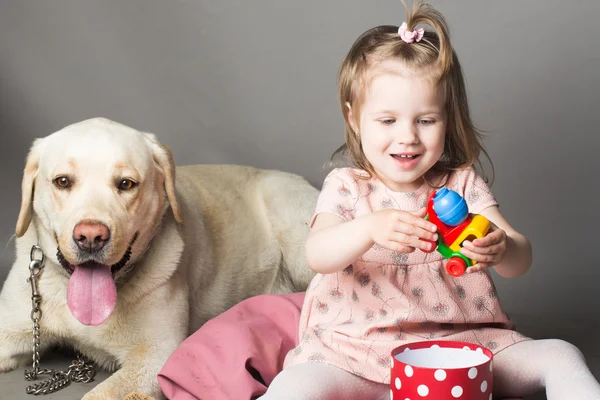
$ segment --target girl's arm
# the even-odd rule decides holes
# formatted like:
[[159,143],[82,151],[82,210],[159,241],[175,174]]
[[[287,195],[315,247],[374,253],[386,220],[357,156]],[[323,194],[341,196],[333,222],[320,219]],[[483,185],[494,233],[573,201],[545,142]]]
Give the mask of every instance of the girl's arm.
[[318,273],[325,274],[337,272],[347,267],[366,252],[376,243],[391,250],[405,253],[412,252],[416,248],[429,249],[430,243],[420,240],[419,238],[435,241],[437,237],[435,225],[423,219],[427,210],[423,209],[413,213],[389,209],[364,215],[350,221],[344,221],[340,216],[330,213],[321,213],[316,218],[306,243],[306,254],[309,267]]
[[309,267],[318,273],[327,274],[339,271],[345,268],[361,256],[374,244],[368,232],[366,217],[360,217],[347,222],[335,214],[322,213],[317,216],[306,242],[306,256]]
[[504,256],[501,262],[493,267],[500,275],[506,278],[518,277],[528,271],[532,263],[532,248],[530,242],[526,237],[515,230],[504,217],[497,206],[493,206],[485,209],[480,214],[486,217],[495,225],[506,233],[506,247]]

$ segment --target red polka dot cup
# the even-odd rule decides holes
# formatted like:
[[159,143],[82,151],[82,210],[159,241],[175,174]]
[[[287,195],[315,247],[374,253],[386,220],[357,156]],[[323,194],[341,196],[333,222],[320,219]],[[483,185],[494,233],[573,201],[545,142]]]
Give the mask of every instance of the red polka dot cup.
[[432,340],[407,344],[396,348],[392,352],[390,392],[391,400],[421,400],[425,399],[438,400],[454,399],[471,400],[492,400],[492,387],[493,381],[492,362],[493,354],[489,349],[469,343],[450,341],[436,341]]

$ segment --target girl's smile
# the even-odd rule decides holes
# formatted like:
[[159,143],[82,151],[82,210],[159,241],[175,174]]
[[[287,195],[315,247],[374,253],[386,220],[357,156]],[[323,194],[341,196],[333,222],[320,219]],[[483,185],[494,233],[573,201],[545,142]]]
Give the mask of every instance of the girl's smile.
[[397,163],[402,169],[408,170],[413,168],[418,164],[418,160],[421,155],[416,153],[399,153],[397,154],[391,154],[391,156]]

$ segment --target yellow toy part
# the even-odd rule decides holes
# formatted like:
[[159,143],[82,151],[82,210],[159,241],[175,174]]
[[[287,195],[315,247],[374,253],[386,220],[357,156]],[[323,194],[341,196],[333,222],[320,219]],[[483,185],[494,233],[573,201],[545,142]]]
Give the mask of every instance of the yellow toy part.
[[[475,239],[484,237],[489,230],[490,226],[490,221],[485,217],[476,213],[473,218],[471,222],[458,237],[449,247],[454,251],[459,252],[463,242],[466,240],[470,240],[471,241]],[[477,262],[473,260],[473,265]]]

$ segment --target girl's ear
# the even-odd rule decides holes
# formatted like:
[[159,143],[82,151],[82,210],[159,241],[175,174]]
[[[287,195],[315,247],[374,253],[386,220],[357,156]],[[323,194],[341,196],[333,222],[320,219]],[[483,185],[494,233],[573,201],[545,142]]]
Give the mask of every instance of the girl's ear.
[[354,116],[352,108],[349,102],[345,102],[345,106],[347,109],[347,118],[350,125],[350,126],[356,135],[358,136],[359,134],[355,120],[355,116]]

